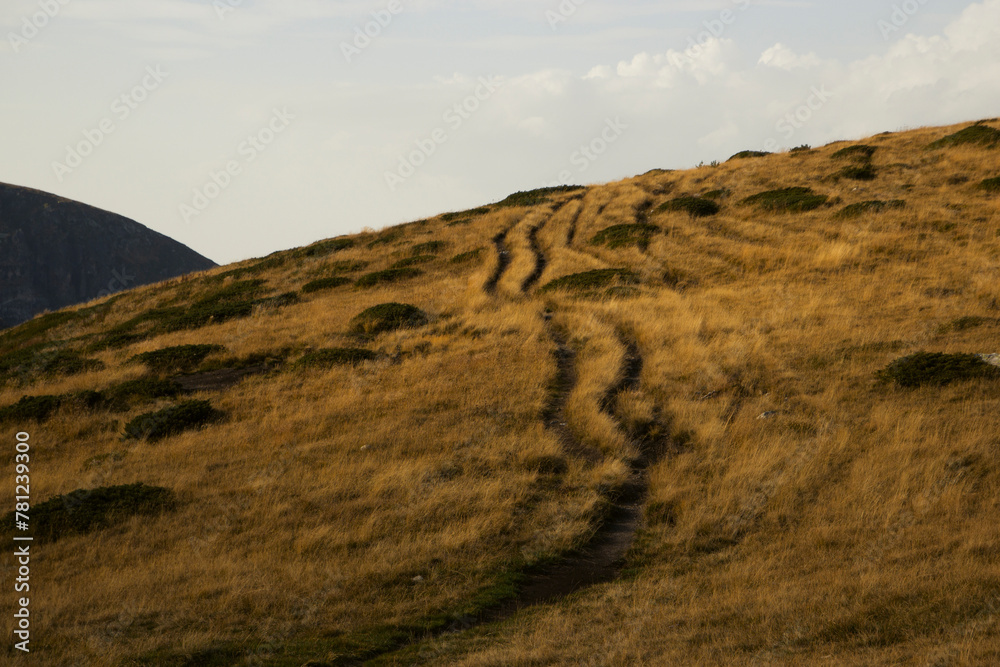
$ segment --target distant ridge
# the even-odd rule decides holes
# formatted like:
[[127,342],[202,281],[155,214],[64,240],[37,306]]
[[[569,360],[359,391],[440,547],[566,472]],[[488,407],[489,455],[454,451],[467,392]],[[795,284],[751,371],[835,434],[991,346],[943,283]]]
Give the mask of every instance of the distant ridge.
[[103,210],[37,190],[0,183],[0,328],[12,327],[46,310],[54,310],[126,289],[157,282],[188,273],[213,268],[216,264],[182,244],[127,218]]

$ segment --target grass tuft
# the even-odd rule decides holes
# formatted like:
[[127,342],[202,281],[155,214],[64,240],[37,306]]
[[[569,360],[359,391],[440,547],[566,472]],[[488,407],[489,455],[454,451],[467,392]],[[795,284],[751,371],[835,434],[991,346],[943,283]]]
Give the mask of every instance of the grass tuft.
[[361,288],[367,288],[374,287],[381,284],[388,284],[414,278],[420,276],[423,272],[419,269],[408,267],[402,268],[395,268],[369,273],[362,276],[355,282],[355,286]]
[[215,344],[201,344],[199,345],[180,345],[143,353],[134,356],[129,359],[127,363],[142,363],[152,372],[188,372],[193,370],[201,364],[207,356],[213,353],[225,351],[223,346]]
[[1000,192],[1000,177],[991,178],[985,179],[977,186],[981,189],[991,193],[996,193]]
[[352,319],[352,331],[356,333],[375,334],[407,328],[416,328],[427,324],[429,320],[425,312],[413,305],[397,303],[386,303],[375,306],[364,311]]
[[835,217],[844,218],[850,218],[859,216],[870,213],[879,213],[888,210],[896,210],[905,208],[906,204],[904,200],[894,200],[888,201],[872,200],[851,204],[846,206],[837,213]]
[[767,151],[745,150],[737,153],[730,157],[728,161],[758,158],[764,157],[773,154]]
[[333,289],[351,283],[350,279],[340,276],[333,276],[319,279],[308,282],[302,288],[302,293],[312,293],[324,290]]
[[365,361],[370,361],[378,358],[377,354],[369,350],[357,348],[327,348],[308,352],[295,363],[297,368],[328,368],[345,365],[356,365]]
[[[716,197],[709,197],[707,193],[705,197],[688,196],[676,198],[661,205],[657,210],[658,212],[667,211],[679,211],[688,213],[692,218],[707,217],[718,214],[721,209],[720,205],[713,201]],[[717,191],[719,196],[723,195],[721,191]]]
[[559,290],[586,291],[597,290],[612,287],[637,285],[640,281],[638,274],[628,269],[599,269],[564,276],[548,283],[541,288],[539,292],[549,292]]
[[852,145],[839,150],[832,154],[832,159],[849,159],[862,161],[866,162],[872,159],[878,148],[874,146],[866,145]]
[[931,143],[927,148],[932,149],[938,149],[966,145],[979,146],[987,148],[994,148],[1000,145],[1000,131],[988,126],[980,124],[976,124]]
[[523,191],[512,194],[497,204],[498,207],[528,207],[550,202],[549,195],[560,194],[586,189],[584,186],[574,185],[562,185],[564,186],[547,187],[529,191]]
[[591,240],[592,245],[603,245],[611,249],[633,246],[637,246],[643,250],[647,249],[652,236],[660,231],[659,227],[651,224],[639,223],[630,223],[611,226],[597,233]]

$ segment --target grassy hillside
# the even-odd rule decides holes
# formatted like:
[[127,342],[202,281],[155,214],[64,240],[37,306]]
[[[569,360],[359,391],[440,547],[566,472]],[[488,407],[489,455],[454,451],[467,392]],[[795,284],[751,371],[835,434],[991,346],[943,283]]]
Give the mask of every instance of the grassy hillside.
[[[7,434],[30,432],[38,560],[33,562],[33,647],[40,664],[153,665],[451,664],[979,665],[1000,662],[1000,464],[1000,370],[978,356],[1000,352],[1000,140],[1000,121],[925,129],[773,155],[754,154],[688,171],[656,171],[609,185],[523,193],[484,208],[329,241],[122,294],[75,310],[48,314],[0,335],[0,420]],[[6,484],[3,505],[13,507],[13,484]]]

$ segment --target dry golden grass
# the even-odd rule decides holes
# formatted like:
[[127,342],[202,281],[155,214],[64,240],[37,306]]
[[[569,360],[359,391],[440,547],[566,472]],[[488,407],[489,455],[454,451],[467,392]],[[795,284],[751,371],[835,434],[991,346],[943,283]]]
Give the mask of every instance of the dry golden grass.
[[[986,665],[1000,663],[1000,466],[996,465],[1000,412],[997,383],[985,380],[907,390],[876,384],[875,371],[913,351],[999,353],[1000,200],[975,188],[1000,170],[996,151],[969,147],[927,151],[925,146],[960,126],[871,137],[878,179],[868,182],[832,179],[843,164],[830,156],[848,143],[681,172],[658,172],[597,188],[559,208],[501,209],[452,227],[437,219],[403,226],[394,240],[368,247],[386,233],[361,235],[355,247],[327,257],[299,257],[261,275],[273,294],[294,290],[344,259],[370,262],[365,272],[387,268],[429,239],[448,244],[420,277],[374,289],[341,288],[304,296],[299,304],[95,354],[107,370],[1,389],[0,406],[27,394],[69,393],[141,376],[143,368],[124,364],[135,353],[183,343],[220,342],[233,356],[288,347],[291,361],[310,348],[363,345],[383,356],[354,368],[275,372],[202,397],[229,414],[223,423],[154,443],[119,441],[125,416],[63,410],[44,425],[15,426],[31,431],[36,457],[33,496],[38,500],[76,489],[138,481],[174,488],[183,502],[176,512],[48,545],[32,574],[41,585],[32,602],[45,664],[125,664],[139,656],[193,653],[234,644],[258,648],[218,664],[298,664],[350,654],[330,636],[366,637],[461,609],[511,568],[561,554],[588,539],[612,489],[620,486],[638,452],[621,425],[659,418],[669,426],[673,452],[650,467],[645,522],[629,554],[627,576],[471,631],[429,637],[380,664]],[[548,264],[539,283],[594,268],[629,267],[644,278],[636,293],[608,298],[562,292],[525,296],[519,287],[536,265],[527,234],[538,225],[537,242]],[[540,420],[556,373],[550,326],[559,329],[576,353],[577,380],[564,411],[570,430],[605,458],[592,466],[567,453]],[[129,292],[104,315],[69,323],[48,335],[58,341],[109,328],[155,306],[204,294],[203,275]],[[431,316],[429,325],[359,341],[348,332],[350,318],[368,306],[391,301],[416,304]],[[802,185],[830,197],[831,205],[806,213],[770,213],[738,205],[750,194]],[[594,247],[589,239],[610,225],[634,222],[642,210],[660,230],[647,249]],[[600,405],[622,372],[625,339],[634,341],[644,358],[640,386],[619,396],[613,418]],[[674,196],[726,189],[721,214],[705,219],[655,209]],[[505,230],[512,259],[493,296],[482,291],[498,262],[491,238]],[[904,198],[906,207],[845,219],[835,214],[848,203]],[[567,470],[556,478],[537,471],[539,457],[563,459]],[[449,257],[484,247],[478,261],[452,265]],[[983,317],[964,329],[956,319]]]

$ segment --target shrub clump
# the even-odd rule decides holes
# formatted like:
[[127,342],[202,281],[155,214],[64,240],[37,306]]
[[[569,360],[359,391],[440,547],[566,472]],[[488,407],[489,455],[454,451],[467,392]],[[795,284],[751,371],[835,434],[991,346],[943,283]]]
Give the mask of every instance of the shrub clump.
[[903,387],[913,388],[926,385],[943,386],[958,381],[986,378],[1000,378],[1000,368],[991,365],[975,354],[953,354],[920,352],[897,360],[878,372],[877,377],[884,382],[891,382]]
[[979,188],[988,192],[995,193],[1000,192],[1000,177],[993,178],[985,179],[979,184]]
[[414,245],[411,251],[413,256],[435,255],[440,253],[447,247],[447,243],[444,241],[430,241],[423,243]]
[[352,248],[356,245],[355,239],[344,237],[339,237],[332,239],[324,240],[304,248],[299,251],[303,257],[325,256],[336,252]]
[[376,334],[406,328],[416,328],[427,324],[429,320],[425,312],[413,305],[392,302],[378,305],[364,311],[352,319],[352,332],[367,334]]
[[886,210],[899,209],[905,208],[905,200],[899,200],[884,201],[878,200],[869,200],[848,205],[842,209],[837,213],[837,217],[846,218],[857,217],[869,213],[879,213]]
[[150,370],[154,372],[168,372],[172,371],[181,372],[191,371],[201,364],[208,355],[226,350],[223,346],[214,344],[202,344],[198,345],[180,345],[143,353],[134,356],[129,359],[129,363],[142,363]]
[[480,259],[484,250],[483,248],[476,248],[476,249],[456,255],[449,260],[451,264],[460,264],[473,261]]
[[480,207],[475,209],[459,212],[445,213],[440,216],[442,220],[450,226],[455,226],[469,223],[475,218],[486,214],[490,212],[490,207]]
[[565,276],[551,281],[541,288],[538,292],[548,292],[558,290],[569,290],[584,291],[597,290],[615,286],[626,285],[630,286],[639,284],[640,280],[637,274],[627,269],[599,269]]
[[611,249],[615,249],[630,246],[636,246],[644,250],[648,247],[651,237],[660,231],[659,227],[645,223],[631,223],[611,226],[597,233],[591,240],[592,245],[604,245]]
[[815,194],[809,187],[793,187],[764,192],[745,198],[740,204],[745,205],[753,205],[765,210],[779,212],[804,212],[813,210],[826,204],[828,196]]
[[978,123],[931,143],[928,148],[935,149],[965,145],[976,145],[988,148],[994,148],[1000,145],[1000,131],[986,125]]
[[877,147],[868,145],[853,145],[841,149],[835,152],[831,157],[834,159],[848,159],[864,161],[866,162],[872,159],[877,150]]
[[564,185],[560,186],[542,188],[529,191],[523,191],[512,194],[497,204],[500,207],[523,207],[534,206],[551,201],[548,196],[556,194],[560,194],[585,189],[585,186],[573,185]]
[[0,409],[0,423],[7,422],[23,422],[32,421],[40,423],[48,419],[62,404],[62,396],[42,395],[40,396],[24,396],[17,403]]
[[730,157],[728,161],[744,159],[748,159],[764,157],[771,154],[770,152],[753,150],[745,150],[737,153]]
[[[67,536],[85,534],[123,523],[133,516],[153,516],[174,509],[177,503],[174,492],[166,488],[136,483],[136,484],[76,490],[64,495],[55,496],[31,508],[35,541],[50,543]],[[14,513],[9,513],[6,526],[14,526]]]
[[398,268],[406,268],[417,265],[428,263],[437,259],[436,255],[418,255],[409,258],[405,258],[393,264],[391,268],[395,269]]
[[877,170],[871,162],[863,164],[845,167],[837,173],[837,176],[853,180],[864,181],[871,181],[876,179],[877,175]]
[[703,194],[702,197],[709,200],[716,201],[723,198],[728,197],[731,193],[730,189],[725,188],[717,189],[711,190]]
[[225,414],[212,407],[208,401],[200,400],[182,402],[177,405],[154,412],[143,414],[130,421],[125,427],[124,436],[129,439],[139,439],[158,440],[219,421],[223,418]]
[[350,279],[340,276],[334,276],[311,281],[302,286],[302,293],[311,293],[323,290],[336,288],[351,283]]
[[370,350],[358,348],[324,348],[307,353],[296,362],[296,366],[300,368],[330,368],[334,366],[351,365],[356,365],[365,361],[375,360],[378,355]]
[[408,267],[402,267],[400,268],[391,268],[386,270],[369,273],[362,276],[355,282],[355,286],[361,288],[367,288],[376,286],[380,284],[392,283],[421,276],[423,272],[419,269]]
[[705,197],[688,196],[676,198],[661,205],[657,210],[660,211],[679,211],[688,213],[693,218],[715,216],[722,208],[711,198],[706,195]]
[[164,398],[174,398],[183,393],[183,388],[173,380],[152,377],[126,381],[112,386],[100,392],[96,392],[103,400],[93,397],[89,400],[93,405],[112,411],[126,411],[136,404],[145,403]]

